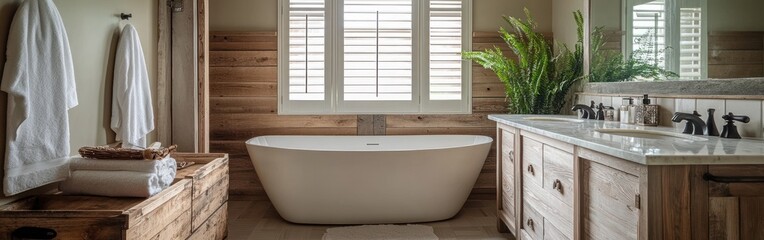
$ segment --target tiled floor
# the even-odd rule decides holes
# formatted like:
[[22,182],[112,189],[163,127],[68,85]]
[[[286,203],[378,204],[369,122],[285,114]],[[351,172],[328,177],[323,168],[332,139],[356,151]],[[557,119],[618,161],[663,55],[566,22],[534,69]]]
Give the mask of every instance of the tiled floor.
[[[293,224],[281,219],[269,201],[229,201],[229,218],[228,222],[229,228],[228,239],[234,240],[245,239],[266,239],[270,240],[289,239],[304,240],[321,239],[327,228],[339,226],[313,225],[305,225]],[[444,221],[425,223],[418,224],[432,226],[436,234],[441,240],[460,239],[512,239],[511,235],[498,233],[496,227],[496,220],[495,201],[489,200],[468,200],[464,207],[454,218]]]

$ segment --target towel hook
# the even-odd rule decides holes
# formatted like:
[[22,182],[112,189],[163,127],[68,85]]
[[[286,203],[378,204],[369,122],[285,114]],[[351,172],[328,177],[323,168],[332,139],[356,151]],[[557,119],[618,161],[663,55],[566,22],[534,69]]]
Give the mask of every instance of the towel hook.
[[130,20],[128,19],[132,18],[132,14],[130,13],[120,13],[120,18],[123,20]]

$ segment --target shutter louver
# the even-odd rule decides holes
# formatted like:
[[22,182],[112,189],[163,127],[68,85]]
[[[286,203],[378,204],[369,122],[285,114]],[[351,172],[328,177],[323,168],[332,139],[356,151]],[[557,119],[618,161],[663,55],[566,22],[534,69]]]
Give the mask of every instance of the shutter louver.
[[650,63],[654,63],[662,69],[666,69],[666,59],[664,53],[666,46],[666,19],[665,0],[658,0],[634,6],[633,11],[632,33],[633,37],[632,41],[633,47],[633,51],[641,51]]
[[306,100],[321,101],[325,99],[325,78],[326,72],[325,60],[326,56],[325,51],[325,5],[324,0],[289,0],[289,20],[288,24],[289,34],[289,41],[288,45],[289,49],[289,70],[288,74],[289,78],[289,100]]
[[701,32],[702,28],[702,8],[681,8],[680,25],[680,69],[679,74],[682,79],[700,79],[702,75],[701,67],[703,66],[702,49],[702,36]]
[[462,96],[462,62],[461,58],[462,44],[462,0],[431,0],[429,8],[429,92],[430,100],[461,100]]
[[343,69],[344,77],[343,96],[345,101],[412,101],[413,51],[413,11],[412,0],[345,0],[343,6],[343,41],[344,61]]

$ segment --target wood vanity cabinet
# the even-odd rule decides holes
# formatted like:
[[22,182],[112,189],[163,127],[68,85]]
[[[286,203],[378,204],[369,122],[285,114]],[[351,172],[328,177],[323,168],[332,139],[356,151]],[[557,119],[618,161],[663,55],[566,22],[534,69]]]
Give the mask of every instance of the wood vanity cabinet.
[[497,206],[500,230],[512,232],[518,239],[637,239],[641,240],[684,239],[752,239],[764,240],[764,165],[644,165],[552,139],[499,123],[498,130]]
[[516,173],[515,162],[518,155],[516,149],[518,143],[515,138],[519,133],[516,129],[504,126],[497,128],[497,191],[497,205],[498,227],[500,232],[509,232],[517,234],[517,192],[518,192],[515,180]]

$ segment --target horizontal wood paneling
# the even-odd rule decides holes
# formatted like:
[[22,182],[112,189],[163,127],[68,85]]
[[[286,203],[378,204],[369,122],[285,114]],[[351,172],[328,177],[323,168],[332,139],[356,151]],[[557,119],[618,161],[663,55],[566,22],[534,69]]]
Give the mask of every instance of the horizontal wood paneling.
[[277,82],[277,67],[273,66],[274,67],[210,67],[210,74],[211,78],[215,78],[215,82],[273,82],[273,83]]
[[[468,134],[483,135],[495,138],[495,123],[487,119],[488,114],[505,113],[507,104],[505,99],[504,86],[493,72],[477,65],[473,65],[472,108],[474,114],[442,115],[381,115],[367,116],[345,115],[293,116],[277,115],[277,38],[275,32],[213,32],[210,37],[210,106],[210,149],[214,152],[226,152],[230,154],[230,186],[229,193],[233,195],[252,195],[256,198],[266,198],[260,182],[249,158],[244,142],[253,137],[267,135],[355,135],[359,133],[359,126],[364,127],[373,126],[375,134],[405,135],[422,134]],[[494,194],[496,181],[495,172],[495,149],[493,146],[472,193]],[[473,49],[480,50],[488,48],[499,47],[510,57],[515,57],[506,47],[506,43],[495,33],[475,32],[473,40]],[[373,119],[370,126],[367,118]]]
[[210,50],[210,67],[241,67],[264,66],[277,66],[277,55],[276,51],[214,51]]
[[708,55],[708,78],[735,78],[758,77],[764,76],[764,32],[710,32],[708,42],[709,46]]

